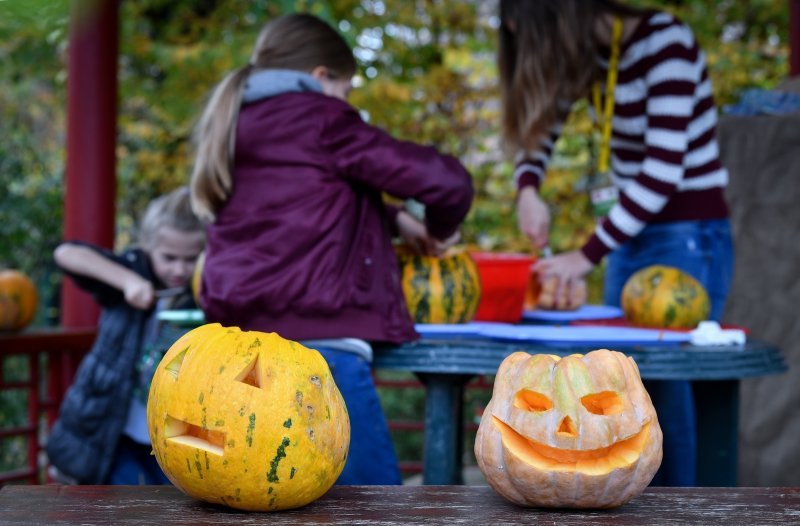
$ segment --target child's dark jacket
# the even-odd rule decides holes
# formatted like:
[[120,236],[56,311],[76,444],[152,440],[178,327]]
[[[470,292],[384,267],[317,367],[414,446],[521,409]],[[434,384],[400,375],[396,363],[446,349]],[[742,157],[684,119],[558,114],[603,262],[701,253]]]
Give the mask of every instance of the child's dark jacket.
[[[134,308],[127,303],[122,292],[106,284],[90,278],[68,273],[78,286],[91,293],[102,308],[97,337],[89,353],[80,364],[76,376],[61,405],[59,416],[48,437],[47,452],[50,463],[63,473],[83,484],[101,484],[105,482],[114,457],[116,446],[125,425],[135,377],[135,364],[140,354],[146,325],[154,309],[146,311]],[[83,245],[96,250],[106,257],[134,271],[155,284],[157,280],[152,271],[148,256],[139,249],[128,250],[119,255],[87,245]]]

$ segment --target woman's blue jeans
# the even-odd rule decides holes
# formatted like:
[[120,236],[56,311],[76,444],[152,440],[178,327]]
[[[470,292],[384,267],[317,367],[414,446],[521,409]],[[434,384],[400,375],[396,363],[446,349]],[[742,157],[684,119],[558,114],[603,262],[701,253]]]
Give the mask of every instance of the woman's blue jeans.
[[400,485],[402,480],[392,441],[371,372],[370,364],[358,354],[336,350],[318,348],[330,367],[334,380],[342,395],[348,411],[351,427],[349,454],[343,471],[335,484],[339,485]]
[[[683,221],[649,225],[637,236],[609,255],[605,274],[604,303],[619,307],[622,288],[629,277],[639,269],[656,264],[676,267],[692,275],[707,289],[711,303],[710,319],[719,321],[723,313],[732,277],[734,252],[729,220]],[[664,459],[651,485],[663,486],[696,486],[697,443],[695,405],[690,381],[645,380],[644,384],[654,404],[664,436]]]

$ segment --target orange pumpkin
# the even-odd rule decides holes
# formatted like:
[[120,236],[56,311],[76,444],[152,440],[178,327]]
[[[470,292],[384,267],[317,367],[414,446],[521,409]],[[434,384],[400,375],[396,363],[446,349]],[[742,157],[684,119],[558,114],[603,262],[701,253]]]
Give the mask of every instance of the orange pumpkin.
[[699,322],[708,319],[710,311],[710,300],[704,287],[692,276],[676,268],[662,265],[654,265],[639,270],[630,277],[623,288],[621,302],[625,318],[633,324],[647,327],[670,328],[695,328]]
[[618,506],[640,494],[648,485],[660,465],[662,457],[662,434],[654,407],[641,381],[636,363],[624,354],[603,349],[563,358],[542,354],[513,353],[502,362],[496,375],[492,397],[482,416],[475,443],[475,455],[480,469],[488,482],[500,495],[521,506],[580,508],[605,508]]
[[22,272],[15,270],[0,270],[0,331],[12,331],[21,330],[31,323],[36,313],[38,302],[38,294],[34,283]]

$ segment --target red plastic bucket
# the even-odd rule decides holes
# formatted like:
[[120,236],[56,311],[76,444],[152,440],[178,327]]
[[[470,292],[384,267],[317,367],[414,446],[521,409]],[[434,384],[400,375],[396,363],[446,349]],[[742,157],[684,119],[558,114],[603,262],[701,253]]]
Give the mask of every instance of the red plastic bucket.
[[474,318],[476,321],[517,322],[522,318],[526,291],[530,277],[530,267],[537,260],[529,254],[513,253],[470,252],[472,257],[476,264],[481,282],[481,298]]

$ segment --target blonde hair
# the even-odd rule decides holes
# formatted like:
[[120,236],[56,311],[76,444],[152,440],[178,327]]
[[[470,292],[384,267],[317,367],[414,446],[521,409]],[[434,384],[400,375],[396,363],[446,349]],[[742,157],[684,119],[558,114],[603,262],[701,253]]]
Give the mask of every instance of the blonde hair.
[[191,205],[190,192],[188,187],[182,186],[151,201],[142,216],[140,221],[138,241],[140,246],[148,252],[157,241],[159,233],[163,227],[169,227],[182,232],[205,232],[204,225],[193,212]]
[[227,200],[232,190],[233,184],[231,172],[237,122],[243,86],[251,72],[263,69],[289,69],[309,73],[318,66],[325,66],[331,77],[350,78],[356,73],[356,63],[350,48],[340,34],[323,20],[308,14],[291,14],[273,20],[264,27],[258,36],[249,64],[231,72],[216,86],[205,108],[195,132],[197,154],[191,179],[192,208],[203,221],[213,221],[218,211]]
[[565,102],[571,103],[587,95],[598,74],[598,45],[595,35],[597,18],[607,13],[623,16],[640,16],[643,11],[609,0],[501,0],[498,54],[497,59],[500,80],[502,113],[502,134],[506,148],[510,151],[538,149],[539,142],[563,115]]

